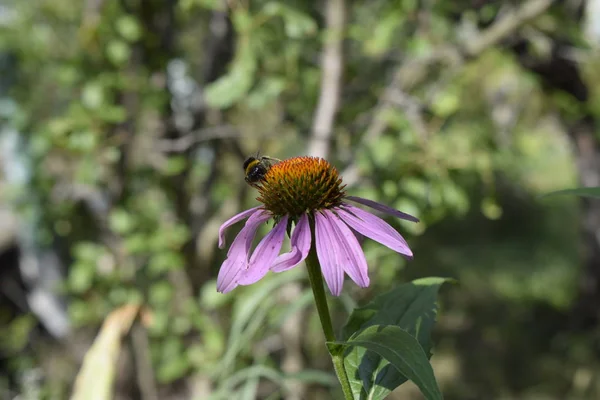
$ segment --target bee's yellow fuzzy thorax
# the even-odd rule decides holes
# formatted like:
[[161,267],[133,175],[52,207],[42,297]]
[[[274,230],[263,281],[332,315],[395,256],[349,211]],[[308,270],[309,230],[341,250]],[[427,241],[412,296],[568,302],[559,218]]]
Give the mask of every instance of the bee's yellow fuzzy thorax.
[[254,159],[248,163],[245,167],[245,173],[248,174],[256,165],[260,163],[260,160],[258,159]]

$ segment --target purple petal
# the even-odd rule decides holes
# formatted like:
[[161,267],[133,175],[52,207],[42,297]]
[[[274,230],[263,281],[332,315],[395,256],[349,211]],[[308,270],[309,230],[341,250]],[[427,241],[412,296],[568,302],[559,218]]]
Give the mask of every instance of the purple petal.
[[395,209],[374,201],[354,196],[346,196],[345,199],[353,201],[390,215],[403,219],[414,222],[419,222],[419,219],[406,213],[404,213]]
[[321,269],[325,280],[333,296],[339,296],[343,287],[344,273],[339,261],[340,257],[340,252],[339,245],[335,238],[335,234],[326,217],[318,211],[315,215],[315,242],[318,259],[321,265]]
[[339,244],[342,265],[345,271],[355,283],[361,287],[368,287],[370,282],[368,275],[368,268],[366,259],[358,241],[353,233],[348,227],[339,217],[329,210],[325,210],[324,213],[328,219]]
[[229,250],[227,258],[223,263],[219,271],[217,279],[217,291],[224,293],[231,291],[238,285],[237,280],[238,276],[246,269],[250,246],[260,224],[266,221],[271,217],[268,213],[261,210],[255,210],[255,213],[250,216],[245,225],[236,237]]
[[256,282],[264,277],[273,263],[280,251],[285,235],[287,225],[288,217],[284,216],[277,224],[261,241],[256,248],[251,257],[246,271],[241,275],[238,281],[239,285],[248,285]]
[[304,260],[307,256],[309,252],[311,244],[311,233],[307,214],[303,214],[293,231],[291,238],[291,251],[278,256],[271,267],[271,271],[278,272],[282,272],[292,268]]
[[225,241],[224,237],[225,231],[228,227],[242,220],[247,218],[255,212],[261,206],[255,207],[248,210],[242,212],[234,216],[222,224],[219,229],[219,238],[218,247],[222,249],[225,245]]
[[[243,235],[245,242],[245,250],[248,254],[257,229],[263,223],[269,220],[271,216],[267,211],[260,209],[255,211],[246,222],[245,226],[240,232],[237,236]],[[231,247],[228,252],[228,257],[232,251]],[[244,231],[247,227],[250,230]]]
[[380,218],[368,212],[356,207],[347,204],[342,208],[335,209],[342,220],[351,227],[360,233],[390,248],[391,249],[408,257],[412,257],[413,254],[404,238],[390,225]]
[[358,242],[362,245],[362,244],[365,240],[365,236],[360,233],[351,227],[350,228],[351,230],[355,236]]
[[245,256],[241,256],[234,258],[228,257],[223,263],[219,271],[217,279],[217,291],[222,293],[226,293],[234,289],[237,285],[237,278],[245,268],[247,262]]

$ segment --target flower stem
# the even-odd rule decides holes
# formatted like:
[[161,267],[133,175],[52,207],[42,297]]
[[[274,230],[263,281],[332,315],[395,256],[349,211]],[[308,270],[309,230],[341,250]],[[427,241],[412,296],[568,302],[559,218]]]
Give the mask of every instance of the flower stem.
[[323,284],[323,279],[321,274],[320,265],[315,253],[314,247],[312,247],[305,261],[307,266],[310,283],[312,288],[315,301],[320,320],[326,340],[329,342],[333,342],[336,340],[330,316],[325,292]]
[[[311,230],[313,233],[311,249],[305,261],[317,309],[324,334],[327,342],[334,343],[336,340],[330,315],[328,308],[327,300],[324,288],[320,265],[315,248],[314,224],[311,220]],[[343,353],[344,347],[329,347],[329,350],[337,377],[340,382],[345,400],[353,400],[353,396],[347,374],[344,367],[344,362]]]

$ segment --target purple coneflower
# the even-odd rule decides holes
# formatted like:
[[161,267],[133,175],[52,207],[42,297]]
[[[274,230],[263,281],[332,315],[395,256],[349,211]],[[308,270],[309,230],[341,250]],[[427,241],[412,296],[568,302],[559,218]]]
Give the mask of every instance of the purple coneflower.
[[[349,200],[402,219],[418,222],[417,218],[371,200],[346,195],[337,169],[324,159],[304,156],[287,159],[272,166],[257,186],[260,195],[257,199],[262,205],[245,211],[226,221],[219,229],[219,247],[224,248],[224,232],[230,226],[247,218],[245,225],[234,240],[222,265],[217,278],[217,291],[227,293],[239,285],[248,285],[256,282],[265,276],[268,271],[280,272],[293,268],[307,257],[313,241],[324,279],[332,294],[337,296],[341,293],[345,272],[360,288],[369,286],[368,268],[364,254],[353,230],[380,243],[411,259],[412,252],[403,237],[387,223],[380,218],[348,203]],[[259,225],[271,219],[275,221],[274,227],[251,252],[252,243]],[[291,232],[291,251],[279,255],[286,232]]]

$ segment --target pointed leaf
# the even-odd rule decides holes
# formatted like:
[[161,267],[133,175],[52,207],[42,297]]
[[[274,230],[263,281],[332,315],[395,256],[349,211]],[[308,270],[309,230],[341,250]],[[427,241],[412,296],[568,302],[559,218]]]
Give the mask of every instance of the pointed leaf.
[[362,330],[372,325],[396,325],[417,337],[424,349],[429,350],[429,339],[437,314],[437,294],[440,287],[443,283],[455,283],[452,278],[430,277],[416,280],[399,286],[374,298],[370,303],[353,311],[343,329],[343,337],[347,339],[358,331]]
[[561,190],[548,193],[543,195],[542,197],[546,197],[560,195],[575,195],[585,197],[600,198],[600,187],[581,187],[583,188],[578,188]]
[[118,369],[118,359],[122,348],[121,344],[122,340],[128,333],[140,309],[139,305],[133,304],[127,304],[111,312],[105,320],[99,333],[85,356],[80,370],[75,380],[71,400],[79,400],[90,399],[107,400],[113,398],[113,385]]
[[[400,286],[388,292],[376,297],[373,301],[364,306],[353,311],[343,331],[343,337],[347,339],[373,325],[396,325],[417,339],[427,356],[431,357],[431,333],[436,319],[437,311],[436,301],[439,288],[444,282],[453,282],[453,279],[432,277],[417,280]],[[355,399],[378,399],[383,398],[408,379],[377,354],[369,351],[363,347],[353,347],[344,358],[346,370],[358,371],[358,375],[348,374]]]
[[[342,344],[348,346],[363,347],[389,362],[387,368],[389,373],[390,366],[397,370],[400,374],[414,382],[428,400],[438,400],[443,398],[427,356],[415,338],[407,332],[396,326],[375,325],[367,328],[351,338],[346,342],[338,343],[330,343],[329,347]],[[355,369],[346,367],[347,377],[356,379],[362,376],[370,376],[373,363],[368,359],[363,359]],[[377,396],[370,396],[369,399],[384,398]],[[355,354],[348,350],[347,355],[351,356]]]

